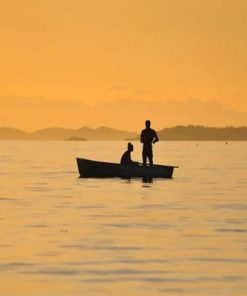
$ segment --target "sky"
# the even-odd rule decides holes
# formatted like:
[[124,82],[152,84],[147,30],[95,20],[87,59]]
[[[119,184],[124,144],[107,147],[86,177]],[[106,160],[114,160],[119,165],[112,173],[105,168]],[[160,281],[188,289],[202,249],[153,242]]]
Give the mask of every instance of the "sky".
[[[73,127],[87,125],[99,126],[109,122],[110,126],[124,128],[126,124],[118,119],[133,105],[138,116],[131,116],[129,124],[133,131],[140,125],[139,121],[150,114],[149,118],[155,121],[158,126],[167,126],[186,122],[210,125],[247,125],[247,54],[247,0],[118,0],[93,0],[89,1],[79,0],[10,0],[1,2],[0,19],[0,107],[0,126],[12,126],[31,130],[44,126],[57,124]],[[161,103],[163,107],[172,104],[191,116],[187,120],[181,119],[181,114],[174,112],[170,121],[164,121],[162,116],[152,112],[153,108],[159,108]],[[102,105],[108,104],[109,115],[98,111],[89,113],[96,118],[75,122],[74,117],[80,117],[74,107],[74,103],[99,111]],[[40,99],[53,105],[56,100],[61,112],[53,116],[43,111],[39,112]],[[198,117],[198,103],[202,109],[209,104],[219,120],[212,121],[212,117],[206,107],[202,121]],[[124,101],[130,105],[119,110],[109,108]],[[18,108],[22,105],[22,111],[18,118]],[[111,122],[108,118],[115,112]],[[69,110],[70,116],[63,116]],[[166,110],[162,109],[166,118]],[[12,116],[13,109],[16,116]]]

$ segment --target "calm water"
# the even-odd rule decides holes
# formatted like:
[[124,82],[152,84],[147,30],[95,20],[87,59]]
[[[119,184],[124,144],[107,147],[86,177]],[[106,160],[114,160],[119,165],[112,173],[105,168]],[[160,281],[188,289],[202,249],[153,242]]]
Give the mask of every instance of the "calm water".
[[[181,166],[174,173],[174,180],[156,180],[151,184],[145,184],[139,180],[127,181],[116,179],[110,180],[78,179],[75,157],[80,156],[99,160],[118,161],[127,143],[121,142],[14,142],[0,142],[0,295],[6,296],[15,295],[27,296],[130,295],[247,295],[247,143],[238,143],[208,142],[203,143],[185,142],[166,142],[155,144],[156,162]],[[140,144],[135,142],[136,149],[132,158],[139,161]]]

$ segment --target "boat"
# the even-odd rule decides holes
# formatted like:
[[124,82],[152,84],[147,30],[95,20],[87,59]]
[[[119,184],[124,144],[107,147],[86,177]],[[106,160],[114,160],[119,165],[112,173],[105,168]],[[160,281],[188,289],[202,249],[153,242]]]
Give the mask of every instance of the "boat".
[[177,168],[177,166],[160,165],[146,166],[140,165],[142,164],[136,165],[124,165],[116,163],[112,163],[99,161],[89,160],[90,159],[77,158],[77,164],[79,172],[81,178],[115,178],[113,177],[122,178],[172,178],[174,168]]

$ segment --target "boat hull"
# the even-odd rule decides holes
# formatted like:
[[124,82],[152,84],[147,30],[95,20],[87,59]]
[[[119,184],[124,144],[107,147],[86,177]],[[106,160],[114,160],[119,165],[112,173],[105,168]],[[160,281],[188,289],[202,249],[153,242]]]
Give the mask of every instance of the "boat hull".
[[147,166],[130,166],[113,163],[104,162],[89,160],[87,159],[77,158],[77,164],[79,172],[81,178],[115,178],[113,177],[122,178],[172,178],[174,166],[165,166],[161,165]]

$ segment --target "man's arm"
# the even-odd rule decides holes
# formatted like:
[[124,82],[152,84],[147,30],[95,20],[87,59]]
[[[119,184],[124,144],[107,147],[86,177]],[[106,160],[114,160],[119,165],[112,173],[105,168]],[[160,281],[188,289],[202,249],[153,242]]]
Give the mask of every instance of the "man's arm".
[[144,139],[143,130],[141,133],[140,142],[143,143],[144,143]]
[[154,137],[153,144],[159,141],[159,139],[157,135],[156,131],[154,131]]

